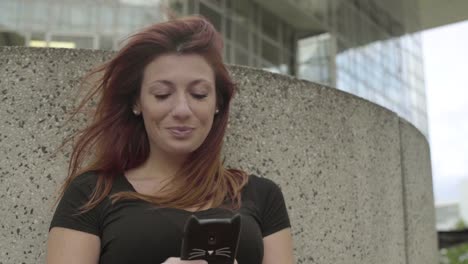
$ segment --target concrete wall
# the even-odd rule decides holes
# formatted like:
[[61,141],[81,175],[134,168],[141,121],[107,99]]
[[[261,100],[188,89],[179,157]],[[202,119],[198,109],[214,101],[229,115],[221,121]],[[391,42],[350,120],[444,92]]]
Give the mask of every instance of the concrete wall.
[[[376,263],[387,264],[437,264],[437,251],[429,152],[427,141],[415,128],[388,110],[349,94],[311,83],[246,67],[231,66],[230,70],[241,90],[234,102],[225,149],[227,164],[273,179],[282,187],[291,217],[297,263],[372,264]],[[55,157],[51,154],[60,144],[62,139],[83,122],[77,121],[64,126],[65,113],[71,109],[77,94],[77,81],[90,67],[103,61],[110,54],[98,51],[52,49],[0,48],[0,210],[5,216],[0,219],[0,263],[43,263],[48,228],[56,189],[66,174],[66,154],[60,153]]]
[[421,248],[429,248],[434,247],[437,240],[437,233],[428,231],[433,229],[436,224],[435,219],[434,199],[431,191],[432,187],[430,152],[428,143],[424,135],[417,133],[415,129],[411,124],[404,120],[400,120],[400,134],[402,150],[402,170],[404,195],[405,221],[407,245],[408,263],[433,263],[439,257],[435,251],[422,251]]

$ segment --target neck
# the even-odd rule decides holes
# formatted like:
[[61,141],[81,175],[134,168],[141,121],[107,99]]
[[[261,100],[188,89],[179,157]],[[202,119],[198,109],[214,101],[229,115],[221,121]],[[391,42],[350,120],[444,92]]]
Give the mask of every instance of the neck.
[[169,182],[173,179],[187,157],[186,155],[169,155],[166,153],[160,153],[151,151],[149,156],[147,160],[140,166],[132,170],[135,172],[138,171],[135,176],[140,180],[154,180],[161,183]]

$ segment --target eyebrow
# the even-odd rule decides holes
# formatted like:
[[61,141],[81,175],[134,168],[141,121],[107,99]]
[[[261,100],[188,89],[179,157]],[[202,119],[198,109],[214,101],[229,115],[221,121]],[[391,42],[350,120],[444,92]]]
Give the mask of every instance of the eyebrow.
[[[157,83],[161,83],[166,85],[170,87],[174,87],[174,83],[168,80],[161,79],[163,80],[156,80],[150,83],[149,86],[151,86]],[[207,83],[211,85],[213,85],[212,82],[209,81],[205,79],[194,79],[196,80],[192,80],[189,84],[189,86],[192,86],[201,83]]]

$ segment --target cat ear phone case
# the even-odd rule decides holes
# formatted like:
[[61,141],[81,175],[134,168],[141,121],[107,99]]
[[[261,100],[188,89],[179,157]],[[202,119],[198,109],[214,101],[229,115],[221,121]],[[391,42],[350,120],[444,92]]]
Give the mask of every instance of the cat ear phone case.
[[182,243],[181,256],[181,260],[194,260],[201,259],[205,260],[210,264],[233,264],[235,259],[240,236],[241,218],[238,213],[231,218],[199,219],[194,215],[190,216],[185,225],[184,231],[184,235]]

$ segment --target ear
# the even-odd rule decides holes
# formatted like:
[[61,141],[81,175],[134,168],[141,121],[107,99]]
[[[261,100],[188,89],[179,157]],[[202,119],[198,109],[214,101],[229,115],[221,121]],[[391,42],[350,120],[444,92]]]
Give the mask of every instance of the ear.
[[139,100],[135,100],[135,101],[132,105],[132,111],[135,115],[139,115],[141,112],[141,108]]

